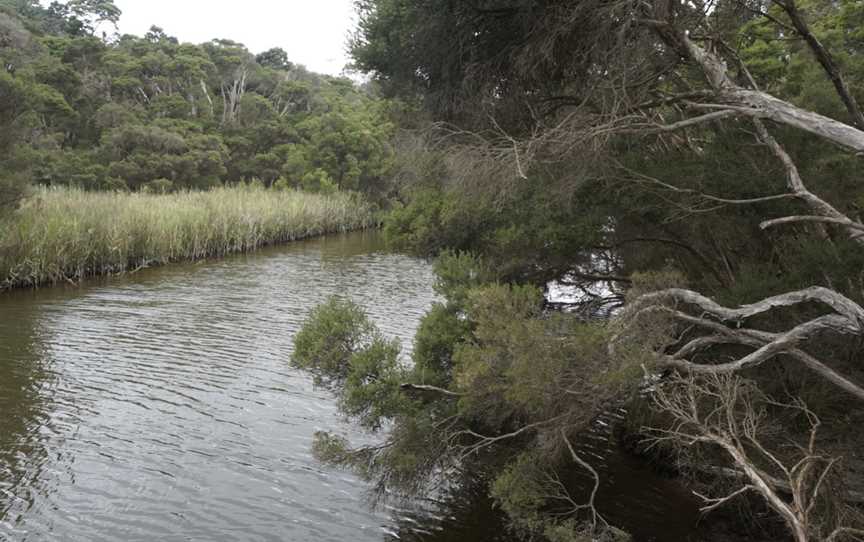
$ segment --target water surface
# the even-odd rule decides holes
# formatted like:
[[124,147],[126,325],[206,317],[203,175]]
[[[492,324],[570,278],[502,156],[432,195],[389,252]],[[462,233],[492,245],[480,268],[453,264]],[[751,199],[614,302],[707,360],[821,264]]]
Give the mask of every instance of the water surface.
[[[369,509],[363,480],[317,463],[309,453],[315,430],[335,430],[355,442],[373,439],[340,420],[331,394],[314,388],[309,376],[288,366],[293,337],[312,308],[334,293],[359,302],[386,334],[400,338],[407,351],[421,317],[435,299],[432,268],[422,260],[385,252],[376,233],[358,233],[301,242],[225,259],[144,270],[130,275],[90,281],[81,285],[0,294],[0,541],[332,541],[493,542],[511,540],[482,483],[407,506]],[[598,506],[609,521],[633,533],[637,541],[706,540],[695,528],[699,517],[693,497],[682,485],[661,477],[642,461],[619,450],[610,431],[622,414],[612,412],[600,417],[578,442],[578,450],[602,475]],[[590,481],[577,469],[571,483],[588,491]]]
[[308,241],[223,260],[171,266],[88,283],[79,288],[63,287],[5,293],[0,298],[0,540],[53,540],[76,541],[121,540],[382,540],[393,528],[396,510],[370,511],[364,499],[366,485],[352,475],[322,467],[310,455],[311,438],[317,429],[337,430],[353,438],[367,438],[339,420],[331,395],[313,388],[309,376],[288,367],[293,336],[311,308],[333,293],[349,297],[361,304],[384,331],[409,345],[419,319],[433,300],[431,268],[424,261],[383,252],[374,234],[355,234]]

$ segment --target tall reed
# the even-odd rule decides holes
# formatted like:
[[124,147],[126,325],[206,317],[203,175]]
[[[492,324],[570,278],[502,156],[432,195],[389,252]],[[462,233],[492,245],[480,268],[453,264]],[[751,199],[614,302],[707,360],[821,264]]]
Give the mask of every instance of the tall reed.
[[0,289],[79,279],[89,276],[119,272],[144,266],[219,256],[235,252],[250,251],[265,245],[295,240],[327,233],[364,228],[373,224],[373,214],[368,204],[358,197],[346,194],[322,195],[291,191],[279,191],[250,186],[220,188],[206,192],[186,192],[162,195],[135,193],[97,193],[65,188],[40,189],[17,211],[0,225]]

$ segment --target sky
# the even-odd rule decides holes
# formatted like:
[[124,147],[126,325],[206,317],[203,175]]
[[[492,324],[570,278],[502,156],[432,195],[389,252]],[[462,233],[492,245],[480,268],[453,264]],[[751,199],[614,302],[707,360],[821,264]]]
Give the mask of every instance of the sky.
[[353,0],[115,0],[115,4],[123,11],[119,24],[120,33],[144,35],[152,25],[160,26],[168,35],[176,37],[182,42],[203,43],[216,37],[244,43],[251,52],[258,53],[273,47],[281,47],[287,52],[290,61],[304,65],[313,72],[338,75],[349,61],[345,52],[347,39],[355,20]]

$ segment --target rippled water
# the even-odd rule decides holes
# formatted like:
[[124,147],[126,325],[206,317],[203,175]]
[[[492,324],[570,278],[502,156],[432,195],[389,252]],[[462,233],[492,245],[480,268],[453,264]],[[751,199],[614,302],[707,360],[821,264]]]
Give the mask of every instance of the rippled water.
[[[510,539],[482,487],[463,488],[440,503],[428,501],[413,507],[371,511],[364,496],[368,486],[352,475],[319,465],[309,454],[315,430],[335,430],[355,441],[371,439],[340,420],[332,396],[313,387],[309,376],[288,366],[293,336],[312,307],[335,293],[358,301],[386,334],[399,337],[408,349],[421,316],[434,300],[432,268],[421,260],[383,252],[375,233],[360,233],[302,242],[218,261],[171,266],[88,283],[84,285],[0,294],[0,541],[316,541],[490,542]],[[608,520],[634,533],[637,541],[705,540],[693,530],[698,517],[692,497],[680,485],[656,475],[646,464],[618,450],[609,430],[621,414],[612,412],[598,419],[579,442],[579,451],[602,475],[598,505]],[[589,480],[576,471],[571,482],[587,489]]]
[[425,262],[379,251],[374,235],[357,234],[301,243],[220,261],[167,267],[81,286],[3,294],[0,303],[0,540],[381,540],[393,528],[392,511],[370,512],[364,500],[365,484],[350,475],[324,468],[309,455],[314,430],[335,428],[350,436],[364,438],[339,420],[331,396],[313,388],[309,376],[288,367],[293,335],[311,308],[333,293],[347,296],[362,304],[381,328],[409,345],[420,317],[434,299],[431,270]]

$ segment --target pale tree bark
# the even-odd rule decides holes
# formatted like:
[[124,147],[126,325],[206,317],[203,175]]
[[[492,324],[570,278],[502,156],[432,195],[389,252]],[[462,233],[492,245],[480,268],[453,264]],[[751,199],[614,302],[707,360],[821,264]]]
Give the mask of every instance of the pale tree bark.
[[241,101],[246,91],[247,68],[242,67],[237,75],[230,85],[223,84],[221,90],[223,101],[223,109],[222,124],[228,124],[233,123],[236,119],[240,112]]
[[[694,329],[690,339],[671,353],[655,352],[659,366],[694,374],[729,374],[758,366],[783,356],[802,364],[830,383],[864,402],[864,384],[859,384],[803,350],[803,344],[823,334],[829,334],[859,337],[864,333],[864,310],[857,303],[830,289],[814,287],[767,298],[756,303],[736,308],[725,307],[694,291],[683,289],[669,289],[644,295],[626,307],[618,317],[618,323],[623,329],[610,340],[610,355],[618,356],[622,342],[630,340],[640,321],[659,314],[668,315],[674,322]],[[748,319],[784,307],[790,307],[809,302],[818,302],[831,309],[832,313],[805,321],[782,333],[765,331],[748,327]],[[694,357],[714,347],[735,344],[750,348],[751,352],[736,359],[720,363],[701,363],[694,361]]]
[[[660,37],[669,45],[699,66],[715,95],[712,100],[717,104],[694,104],[698,107],[719,108],[719,112],[752,118],[760,140],[767,146],[783,165],[787,175],[787,185],[791,193],[810,208],[814,216],[823,218],[822,222],[830,222],[845,227],[849,237],[856,243],[864,245],[863,225],[851,219],[807,188],[793,159],[783,147],[771,134],[762,121],[769,120],[805,131],[852,150],[864,158],[864,130],[798,107],[758,89],[752,77],[747,74],[754,89],[745,88],[734,82],[726,62],[716,53],[695,43],[687,33],[662,20],[651,19],[644,22],[655,29]],[[811,37],[808,41],[831,79],[838,81],[838,92],[854,118],[861,115],[856,103],[831,59],[830,54],[812,34],[798,11],[793,0],[776,0],[788,12],[800,34],[807,34]],[[763,222],[766,227],[794,222],[790,221]],[[690,120],[696,121],[708,115],[704,115]]]
[[[655,406],[673,420],[667,428],[647,428],[650,443],[654,445],[667,444],[688,449],[696,445],[713,447],[721,451],[745,483],[741,487],[722,496],[712,497],[696,493],[703,501],[702,512],[710,512],[747,493],[755,493],[782,518],[796,542],[815,542],[825,540],[860,540],[864,530],[845,523],[846,519],[841,513],[827,514],[823,511],[842,509],[842,497],[830,488],[828,482],[842,458],[824,454],[817,446],[817,434],[822,422],[799,398],[787,403],[778,403],[763,395],[753,383],[733,375],[708,375],[701,378],[675,377],[656,386],[651,397]],[[810,424],[805,443],[792,453],[782,449],[774,449],[767,441],[768,409],[786,410],[803,418]]]
[[834,86],[837,93],[850,115],[852,122],[860,129],[864,130],[864,115],[844,78],[831,53],[821,42],[811,30],[803,15],[798,8],[795,0],[773,0],[775,4],[786,12],[795,30],[806,42],[829,79]]
[[808,110],[803,109],[763,91],[744,88],[734,82],[730,76],[726,62],[716,54],[696,44],[683,29],[676,28],[666,20],[644,19],[640,22],[656,29],[660,38],[686,58],[690,59],[700,67],[715,94],[715,101],[734,108],[740,115],[769,120],[803,130],[860,153],[864,153],[864,131],[855,127]]
[[208,103],[211,117],[214,115],[214,103],[211,97],[206,84],[204,80],[200,79],[200,85],[205,97]]
[[[735,372],[761,364],[780,355],[787,355],[801,362],[831,382],[859,399],[864,400],[864,387],[837,373],[802,350],[801,344],[825,332],[844,334],[860,337],[864,332],[864,309],[850,299],[828,288],[810,288],[773,297],[736,309],[726,308],[695,292],[679,289],[666,290],[642,297],[625,310],[621,320],[638,320],[642,314],[668,309],[677,320],[688,320],[701,329],[711,331],[712,335],[698,337],[671,355],[661,353],[667,366],[683,371],[703,373]],[[864,244],[864,225],[852,220],[836,208],[807,189],[794,160],[770,133],[761,119],[766,118],[809,132],[860,151],[864,146],[864,132],[835,120],[801,109],[757,89],[745,89],[734,82],[724,61],[715,53],[698,45],[681,29],[674,28],[664,20],[652,20],[648,22],[664,41],[700,67],[713,92],[735,110],[753,118],[759,138],[782,163],[787,174],[787,186],[791,194],[809,207],[814,216],[795,216],[763,221],[762,228],[797,222],[835,223],[845,228],[850,238],[860,245]],[[792,306],[809,301],[821,302],[834,312],[802,323],[782,333],[740,328],[746,319],[776,308]],[[705,348],[720,344],[737,344],[753,347],[752,352],[736,360],[720,364],[702,365],[692,361],[692,355]],[[699,308],[703,314],[697,317],[678,310],[679,305]],[[792,14],[796,13],[793,0],[787,0]]]

